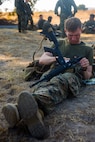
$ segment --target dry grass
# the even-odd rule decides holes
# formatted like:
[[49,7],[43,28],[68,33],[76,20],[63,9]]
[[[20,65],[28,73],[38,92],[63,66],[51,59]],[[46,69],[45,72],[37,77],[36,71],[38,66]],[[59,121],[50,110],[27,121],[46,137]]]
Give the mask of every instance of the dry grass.
[[[42,14],[43,14],[44,18],[45,20],[46,18],[46,21],[48,16],[52,16],[53,17],[52,24],[59,24],[59,17],[55,15],[53,11],[48,11],[50,12],[34,12],[33,19],[35,24],[36,24],[39,18],[39,15]],[[81,18],[79,19],[83,22],[89,19],[89,15],[92,13],[95,14],[95,10],[87,10],[85,11],[81,10],[77,12],[75,16],[79,18]],[[0,13],[0,19],[4,19],[3,18],[8,20],[12,20],[16,22],[17,24],[17,17],[16,13],[11,14],[13,13]]]
[[[23,70],[28,64],[28,63],[32,61],[32,57],[33,53],[39,46],[42,39],[42,36],[36,31],[28,31],[27,34],[18,33],[17,29],[0,29],[0,142],[37,142],[39,141],[37,140],[32,138],[25,132],[23,127],[22,127],[18,129],[7,129],[8,125],[1,111],[2,110],[2,106],[6,104],[7,103],[15,103],[20,92],[20,91],[27,90],[30,92],[33,90],[29,88],[30,82],[25,82],[24,79],[24,74]],[[69,99],[65,100],[62,104],[60,104],[54,112],[50,115],[45,118],[45,122],[47,126],[49,124],[50,136],[42,142],[79,142],[94,142],[95,140],[95,87],[94,85],[92,86],[88,86],[84,88],[83,89],[80,94],[77,98]],[[82,35],[81,39],[88,43],[90,45],[95,44],[95,35],[90,35],[82,34]],[[48,13],[44,13],[40,12],[42,13],[35,13],[33,17],[34,20],[36,24],[36,22],[39,14],[43,14],[46,19],[48,16],[53,14],[52,12]],[[83,13],[84,12],[80,11],[80,16],[81,20],[86,20],[86,18],[88,19],[90,13],[95,12],[93,11],[89,11],[84,13],[85,17],[82,17]],[[45,46],[49,47],[51,44],[48,40],[43,42],[43,46]],[[43,47],[42,49],[36,56],[36,58],[39,58],[43,51]],[[55,16],[53,23],[59,22],[58,21],[58,17]],[[78,13],[75,15],[78,17]]]

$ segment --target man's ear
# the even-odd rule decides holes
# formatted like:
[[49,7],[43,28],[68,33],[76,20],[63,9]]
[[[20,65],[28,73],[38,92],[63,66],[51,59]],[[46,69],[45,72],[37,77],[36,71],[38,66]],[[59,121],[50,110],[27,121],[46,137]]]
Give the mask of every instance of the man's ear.
[[82,27],[81,29],[81,34],[82,32]]
[[67,30],[65,28],[64,31],[67,37]]

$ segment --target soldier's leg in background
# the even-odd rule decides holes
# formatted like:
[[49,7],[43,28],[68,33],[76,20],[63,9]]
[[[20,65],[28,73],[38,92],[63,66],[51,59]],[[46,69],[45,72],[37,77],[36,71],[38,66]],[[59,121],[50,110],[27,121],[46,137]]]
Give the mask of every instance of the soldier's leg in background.
[[21,31],[24,33],[26,33],[26,16],[22,11],[21,16]]
[[33,25],[34,25],[32,16],[30,14],[30,21],[32,30],[33,29]]
[[18,31],[21,32],[21,17],[18,13]]
[[60,29],[62,33],[62,36],[63,38],[67,36],[66,35],[64,29],[64,22],[66,19],[67,18],[66,15],[62,14],[60,16]]
[[28,19],[29,23],[27,27],[28,27],[28,29],[32,30],[33,28],[33,20],[31,15],[28,15]]
[[25,14],[25,28],[27,31],[29,20],[29,18],[27,14]]

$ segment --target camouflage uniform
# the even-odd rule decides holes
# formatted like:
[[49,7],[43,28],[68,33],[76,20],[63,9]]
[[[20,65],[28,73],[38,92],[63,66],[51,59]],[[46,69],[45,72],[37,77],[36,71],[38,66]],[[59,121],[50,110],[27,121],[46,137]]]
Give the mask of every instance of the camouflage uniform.
[[[59,17],[60,15],[60,29],[62,33],[62,37],[65,37],[66,36],[64,30],[64,21],[69,17],[70,17],[74,16],[77,11],[77,7],[74,1],[72,0],[58,0],[57,4],[56,2],[55,11],[54,9],[55,15],[56,13]],[[59,6],[61,9],[60,14],[58,14],[58,10]],[[72,13],[71,9],[72,5],[74,9],[74,13]]]
[[50,16],[49,15],[48,20],[46,20],[43,24],[43,28],[41,28],[45,31],[47,31],[47,29],[52,28],[52,29],[55,34],[55,30],[54,27],[51,23],[52,19],[52,16]]
[[31,15],[33,15],[33,11],[32,11],[28,2],[25,3],[25,8],[27,17],[26,22],[26,28],[28,25],[29,20],[30,22],[32,30],[33,28],[33,20]]
[[15,0],[15,4],[16,10],[18,17],[18,31],[20,32],[24,32],[26,29],[26,16],[25,5],[24,0]]
[[82,28],[82,32],[85,33],[90,34],[88,33],[95,34],[95,20],[94,19],[95,15],[94,14],[90,14],[89,20],[84,22]]
[[37,24],[38,28],[39,29],[43,29],[43,25],[46,20],[44,18],[43,20],[43,15],[39,15],[39,19]]
[[91,21],[89,20],[83,24],[82,31],[84,33],[90,33],[88,34],[92,33],[90,34],[95,34],[95,21]]
[[60,103],[65,99],[66,99],[69,94],[71,95],[71,94],[75,96],[77,96],[79,92],[80,83],[79,82],[78,78],[72,73],[65,73],[63,74],[59,74],[59,75],[52,78],[49,82],[45,82],[38,86],[33,93],[33,95],[36,99],[38,103],[40,109],[42,109],[46,114],[52,112],[50,111],[54,110],[55,106]]
[[[34,91],[32,95],[33,95],[38,103],[39,108],[43,110],[46,113],[50,113],[55,107],[55,106],[61,102],[66,98],[73,95],[73,96],[77,96],[79,93],[79,89],[81,85],[81,80],[83,79],[82,74],[84,72],[80,71],[80,67],[78,70],[79,65],[78,67],[76,67],[72,70],[68,70],[65,72],[58,75],[54,77],[48,82],[43,82],[36,86]],[[76,55],[81,57],[82,56],[88,58],[89,61],[92,66],[93,60],[93,51],[91,47],[86,46],[82,41],[79,45],[70,45],[67,39],[66,39],[59,41],[59,47],[62,53],[65,57],[68,57],[72,58]],[[77,48],[75,47],[77,46]],[[73,52],[70,52],[71,51]]]

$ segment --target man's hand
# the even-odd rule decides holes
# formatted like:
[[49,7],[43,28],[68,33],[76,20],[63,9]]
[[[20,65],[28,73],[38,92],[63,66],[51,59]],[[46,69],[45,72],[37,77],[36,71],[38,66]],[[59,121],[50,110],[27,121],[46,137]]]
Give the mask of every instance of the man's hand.
[[80,60],[80,64],[81,66],[83,71],[84,79],[90,79],[91,78],[93,74],[92,73],[92,64],[91,66],[87,58],[83,58]]
[[83,58],[80,60],[80,64],[82,68],[87,68],[89,66],[89,62],[87,58]]

